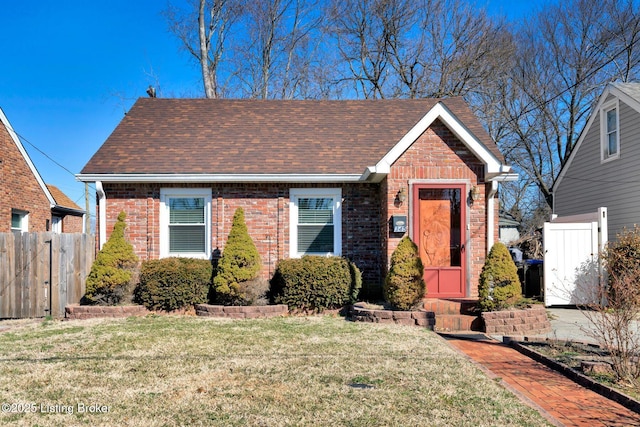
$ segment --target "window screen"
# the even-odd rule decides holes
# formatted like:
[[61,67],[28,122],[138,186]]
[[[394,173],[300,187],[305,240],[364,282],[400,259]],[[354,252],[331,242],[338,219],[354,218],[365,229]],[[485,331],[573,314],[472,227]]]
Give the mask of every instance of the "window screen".
[[187,197],[183,198],[169,198],[169,249],[170,253],[200,253],[206,251],[205,238],[206,231],[205,216],[205,202],[204,198],[198,198]]
[[330,253],[334,251],[334,227],[333,204],[333,198],[298,198],[298,234],[297,241],[299,253]]

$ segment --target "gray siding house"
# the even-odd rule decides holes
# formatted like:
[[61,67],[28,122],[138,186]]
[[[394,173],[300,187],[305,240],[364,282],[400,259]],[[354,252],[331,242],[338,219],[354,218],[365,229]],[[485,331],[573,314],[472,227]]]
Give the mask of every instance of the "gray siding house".
[[605,89],[594,108],[575,147],[553,186],[553,213],[559,216],[575,215],[596,212],[599,207],[606,207],[608,211],[609,240],[613,240],[625,228],[632,228],[636,224],[640,225],[640,83],[611,83]]

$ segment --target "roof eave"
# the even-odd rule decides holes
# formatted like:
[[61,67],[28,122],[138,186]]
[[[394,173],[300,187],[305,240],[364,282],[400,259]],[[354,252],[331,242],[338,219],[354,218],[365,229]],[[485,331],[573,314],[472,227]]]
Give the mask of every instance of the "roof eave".
[[67,207],[57,205],[51,208],[53,213],[58,213],[64,215],[70,215],[81,216],[87,213],[86,212],[85,210],[69,208]]
[[385,162],[381,161],[375,166],[371,166],[367,167],[360,177],[360,181],[368,182],[377,183],[381,182],[390,172],[390,165]]
[[495,173],[490,173],[486,175],[485,179],[486,181],[507,182],[516,181],[519,179],[519,175],[516,173],[510,173],[510,167],[505,165],[505,170]]
[[94,182],[98,181],[116,183],[147,183],[151,182],[164,183],[246,183],[250,182],[255,183],[277,182],[292,183],[324,183],[357,182],[361,180],[361,174],[77,174],[76,179],[83,182]]

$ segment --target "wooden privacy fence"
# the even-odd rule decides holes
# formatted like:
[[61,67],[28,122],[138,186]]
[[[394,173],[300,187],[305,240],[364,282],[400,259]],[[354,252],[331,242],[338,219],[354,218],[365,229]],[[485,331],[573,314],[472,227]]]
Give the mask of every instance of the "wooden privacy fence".
[[0,233],[0,318],[26,318],[43,317],[50,314],[55,317],[63,317],[65,305],[79,302],[85,291],[85,281],[90,271],[95,255],[95,237],[87,234],[58,234],[50,232],[41,233]]

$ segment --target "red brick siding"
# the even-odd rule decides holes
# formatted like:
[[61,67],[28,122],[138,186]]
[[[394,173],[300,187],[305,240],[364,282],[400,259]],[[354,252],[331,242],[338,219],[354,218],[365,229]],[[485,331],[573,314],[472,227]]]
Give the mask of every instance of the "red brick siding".
[[[127,215],[126,221],[127,225],[126,232],[126,237],[130,241],[141,260],[155,259],[159,258],[160,251],[159,244],[159,221],[160,197],[160,187],[156,184],[105,184],[104,189],[106,193],[106,224],[107,240],[110,235],[120,212],[124,211]],[[99,231],[99,214],[96,226]],[[183,187],[190,187],[188,184]]]
[[[406,215],[411,220],[409,197],[412,189],[408,186],[411,180],[457,180],[466,180],[479,187],[481,196],[471,206],[467,205],[470,229],[466,231],[471,244],[467,248],[470,254],[471,293],[470,297],[477,296],[477,283],[486,252],[486,214],[485,191],[489,191],[489,185],[484,185],[484,166],[466,146],[440,121],[435,121],[391,167],[391,171],[382,186],[382,194],[386,196],[386,204],[382,207],[386,219],[382,226],[382,235],[386,242],[384,265],[388,266],[391,255],[403,235],[390,233],[388,222],[392,215]],[[405,189],[408,197],[406,202],[400,204],[396,202],[396,195],[401,188]],[[495,227],[497,239],[497,209],[496,207]]]
[[[194,188],[212,188],[212,221],[211,234],[212,248],[223,250],[236,208],[244,208],[248,230],[258,249],[263,261],[262,276],[269,279],[279,259],[289,258],[289,189],[295,188],[342,187],[342,233],[343,255],[353,260],[363,272],[363,279],[366,283],[379,284],[383,281],[391,254],[403,235],[390,233],[389,222],[391,215],[398,214],[411,218],[408,200],[402,204],[395,203],[396,194],[403,187],[410,196],[409,182],[413,180],[462,180],[479,187],[480,197],[467,210],[469,218],[468,247],[471,282],[471,296],[477,296],[477,283],[486,253],[486,196],[490,188],[484,182],[484,166],[444,124],[437,121],[392,165],[390,174],[379,184],[344,184],[322,185],[300,184],[175,184],[171,185],[149,184],[104,184],[107,201],[107,237],[111,232],[118,213],[123,210],[128,214],[126,233],[141,260],[159,258],[159,212],[161,187]],[[498,235],[498,208],[496,199],[494,222],[495,241]]]
[[379,232],[380,210],[379,185],[371,184],[320,185],[298,184],[195,184],[191,185],[129,184],[103,184],[106,193],[107,239],[112,230],[119,212],[124,210],[127,214],[126,238],[132,243],[137,254],[143,260],[160,258],[159,233],[160,188],[212,188],[212,209],[211,233],[212,249],[223,249],[230,230],[235,210],[240,206],[244,209],[247,228],[262,258],[262,277],[271,278],[278,260],[289,258],[289,189],[294,188],[342,187],[343,204],[342,211],[342,233],[343,255],[353,260],[363,272],[363,280],[372,283],[380,283],[381,245]]
[[83,217],[81,216],[65,215],[62,220],[62,233],[82,233],[83,229]]
[[0,232],[11,232],[11,209],[16,209],[29,212],[28,225],[30,232],[39,232],[46,231],[46,221],[51,219],[50,203],[24,158],[16,146],[3,123],[0,124]]

